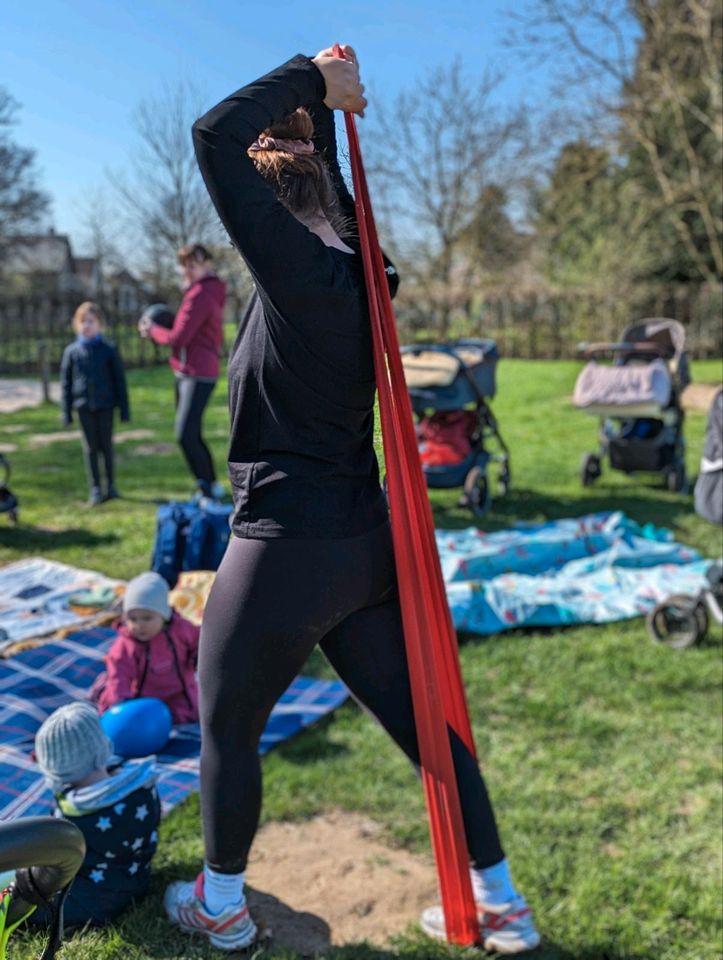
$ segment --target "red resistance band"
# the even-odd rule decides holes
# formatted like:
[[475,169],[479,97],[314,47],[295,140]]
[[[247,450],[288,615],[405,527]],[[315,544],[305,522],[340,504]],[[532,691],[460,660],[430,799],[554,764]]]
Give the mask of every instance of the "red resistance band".
[[[403,372],[393,309],[366,182],[354,116],[346,112],[345,117],[352,171],[356,210],[372,328],[376,382],[378,390],[393,539],[401,607],[423,780],[448,941],[469,946],[481,940],[469,873],[469,862],[456,777],[450,747],[448,728],[454,730],[472,754],[476,755],[460,670],[456,636],[447,602],[435,540],[432,514],[420,463],[410,403]],[[334,55],[344,59],[341,47],[335,44]]]

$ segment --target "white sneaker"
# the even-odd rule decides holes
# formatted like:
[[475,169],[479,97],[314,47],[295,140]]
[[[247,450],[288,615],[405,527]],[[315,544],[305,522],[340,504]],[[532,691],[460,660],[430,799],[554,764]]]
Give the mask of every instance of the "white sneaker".
[[[480,926],[482,944],[486,950],[508,955],[520,953],[534,949],[540,944],[540,937],[535,927],[530,910],[522,896],[494,912],[478,903],[478,919]],[[424,932],[437,939],[446,939],[446,930],[443,910],[441,906],[433,906],[424,910],[420,919],[420,924]]]
[[211,944],[218,949],[230,951],[242,949],[251,945],[257,938],[257,928],[251,917],[243,893],[240,901],[226,906],[219,913],[211,913],[205,903],[203,896],[203,873],[200,873],[195,882],[176,882],[169,885],[164,896],[164,906],[169,919],[186,932],[203,934],[209,938]]

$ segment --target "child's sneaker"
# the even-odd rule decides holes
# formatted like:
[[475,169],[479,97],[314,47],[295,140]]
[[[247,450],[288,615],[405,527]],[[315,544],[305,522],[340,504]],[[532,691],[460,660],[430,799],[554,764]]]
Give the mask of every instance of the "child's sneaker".
[[102,493],[101,488],[97,486],[95,486],[90,489],[89,497],[87,502],[88,506],[93,507],[102,504],[104,500]]
[[119,499],[121,495],[115,485],[108,485],[105,500]]
[[218,913],[211,913],[206,906],[203,897],[203,873],[200,873],[195,882],[176,882],[169,885],[164,896],[164,905],[169,919],[180,926],[185,931],[205,934],[215,948],[229,951],[242,949],[251,945],[257,939],[257,928],[251,917],[243,894],[241,901],[227,906]]
[[[535,927],[530,910],[524,898],[520,896],[504,907],[502,912],[492,912],[478,904],[478,919],[480,926],[482,944],[486,950],[508,955],[520,953],[534,949],[540,944],[540,937]],[[419,923],[426,934],[437,939],[446,939],[446,931],[442,906],[433,906],[423,911]]]

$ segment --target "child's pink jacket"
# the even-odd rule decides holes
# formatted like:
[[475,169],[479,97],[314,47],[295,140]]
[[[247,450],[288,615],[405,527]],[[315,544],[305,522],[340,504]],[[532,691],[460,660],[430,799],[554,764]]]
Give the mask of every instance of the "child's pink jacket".
[[198,722],[198,690],[195,673],[197,663],[200,628],[175,612],[164,629],[146,642],[134,639],[124,624],[118,628],[118,636],[105,657],[107,677],[98,700],[98,708],[101,713],[119,702],[140,697],[155,697],[165,702],[170,709],[175,723]]

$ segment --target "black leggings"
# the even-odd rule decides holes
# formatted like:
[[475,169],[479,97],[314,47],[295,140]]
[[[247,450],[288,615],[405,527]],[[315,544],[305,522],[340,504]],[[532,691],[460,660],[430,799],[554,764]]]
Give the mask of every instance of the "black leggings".
[[216,476],[211,454],[202,437],[202,416],[215,385],[215,381],[199,381],[191,377],[175,377],[176,412],[175,425],[176,439],[182,450],[192,474],[208,494]]
[[89,483],[94,487],[100,487],[99,452],[102,456],[104,461],[107,485],[112,487],[114,480],[114,470],[112,437],[114,413],[113,409],[91,411],[86,408],[81,408],[77,410],[83,437],[83,450],[85,465]]
[[[201,767],[201,798],[206,860],[213,869],[230,874],[244,870],[258,822],[261,803],[261,772],[258,751],[259,741],[271,709],[299,671],[317,642],[355,698],[376,717],[415,766],[419,760],[389,525],[385,525],[363,535],[345,540],[257,540],[232,538],[213,585],[203,618],[199,662],[202,738]],[[477,867],[489,867],[504,858],[492,809],[476,760],[451,730],[450,739],[459,786],[470,861]]]

